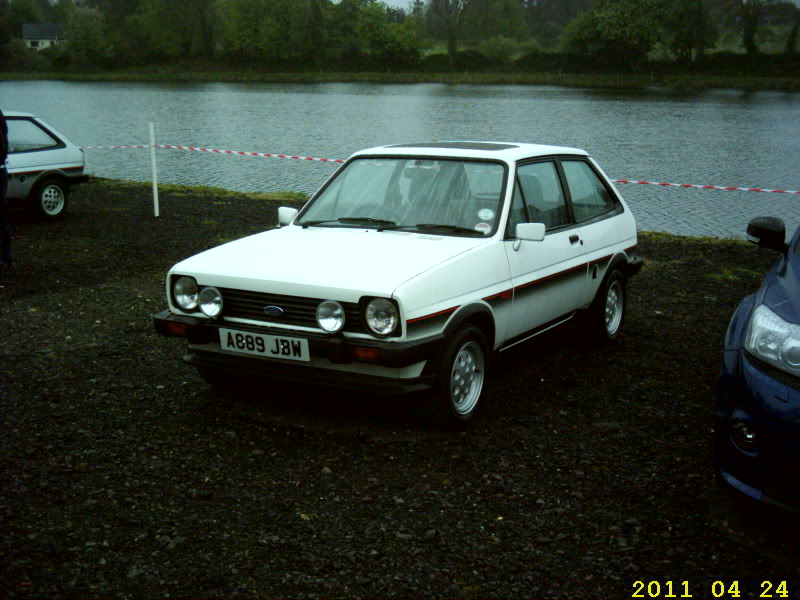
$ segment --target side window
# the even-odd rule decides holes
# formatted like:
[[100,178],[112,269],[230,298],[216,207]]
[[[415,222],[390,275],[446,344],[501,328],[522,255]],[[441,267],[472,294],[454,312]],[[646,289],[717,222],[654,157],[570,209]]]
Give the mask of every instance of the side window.
[[53,148],[60,145],[59,141],[54,138],[44,130],[33,122],[26,119],[7,119],[9,152],[17,152]]
[[569,217],[565,199],[556,168],[554,162],[541,162],[520,166],[517,171],[517,183],[521,189],[530,222],[544,223],[547,230],[569,224]]
[[571,196],[576,221],[583,221],[599,215],[615,207],[614,199],[593,170],[588,164],[582,161],[563,161],[562,164]]

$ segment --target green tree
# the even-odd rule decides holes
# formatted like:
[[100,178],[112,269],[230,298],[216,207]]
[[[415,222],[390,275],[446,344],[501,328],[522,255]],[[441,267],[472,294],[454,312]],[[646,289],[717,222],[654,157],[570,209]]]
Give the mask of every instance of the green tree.
[[492,37],[501,36],[521,41],[527,38],[528,34],[523,6],[520,0],[469,0],[465,6],[463,19],[464,23],[464,37],[479,41]]
[[479,48],[479,52],[488,59],[497,64],[502,64],[506,65],[511,63],[515,54],[519,48],[519,44],[513,39],[500,35],[487,39],[480,43]]
[[765,4],[764,0],[740,0],[738,8],[738,12],[740,19],[742,34],[742,43],[747,54],[752,56],[759,53],[759,49],[756,41],[757,30],[765,14]]
[[219,5],[219,15],[222,25],[222,37],[227,53],[233,57],[264,60],[271,62],[318,60],[329,36],[325,15],[327,5],[320,3],[316,4],[309,0],[223,0]]
[[664,3],[659,0],[599,0],[592,10],[581,14],[570,22],[565,29],[564,35],[566,47],[569,51],[594,58],[598,62],[609,64],[623,65],[635,69],[644,61],[657,42],[665,37],[663,26],[665,10]]
[[11,38],[22,38],[22,25],[28,23],[41,23],[43,18],[39,5],[33,0],[10,0],[8,7],[8,27]]
[[213,29],[213,0],[140,0],[136,13],[125,17],[125,22],[144,40],[151,54],[172,58],[195,56],[211,56],[214,50]]
[[8,57],[9,50],[8,45],[11,38],[11,32],[8,25],[8,15],[9,9],[8,4],[8,0],[0,0],[0,59],[4,59]]
[[667,37],[666,41],[676,59],[681,62],[687,62],[701,59],[706,49],[713,46],[716,36],[705,0],[673,0],[672,9],[665,12],[664,25]]
[[800,6],[794,5],[793,10],[794,17],[785,44],[784,52],[787,56],[795,54],[797,50],[798,31],[800,28]]
[[308,45],[306,54],[312,58],[317,67],[322,67],[324,62],[324,53],[320,50],[327,47],[327,37],[326,18],[327,0],[310,0],[308,35]]
[[64,51],[73,65],[82,67],[107,66],[113,62],[113,49],[108,40],[108,32],[102,13],[96,9],[84,7],[76,7],[71,13],[66,25],[66,34],[67,40],[64,46]]
[[416,26],[412,19],[404,19],[403,23],[397,22],[396,13],[388,10],[383,3],[377,2],[363,6],[360,11],[357,32],[362,45],[381,63],[387,66],[412,66],[419,63],[421,56],[421,46],[416,33]]
[[448,60],[451,67],[455,65],[458,48],[458,41],[461,30],[464,23],[464,16],[467,0],[430,0],[430,11],[443,27],[446,33],[448,56]]
[[327,26],[328,48],[326,52],[334,62],[359,56],[361,52],[361,40],[357,28],[360,21],[359,15],[361,10],[366,6],[373,4],[372,0],[342,0],[337,4],[333,4],[328,11]]
[[76,6],[74,0],[56,0],[51,6],[50,12],[51,22],[59,24],[66,24]]
[[775,0],[719,0],[718,14],[731,30],[736,31],[741,37],[741,44],[748,56],[757,56],[760,52],[759,43],[762,37],[763,26],[769,18],[779,17],[780,10],[782,3]]

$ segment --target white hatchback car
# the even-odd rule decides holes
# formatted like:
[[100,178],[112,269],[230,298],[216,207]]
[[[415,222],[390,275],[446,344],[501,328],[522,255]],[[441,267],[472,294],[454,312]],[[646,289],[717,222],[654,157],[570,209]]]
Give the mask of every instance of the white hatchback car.
[[84,173],[85,164],[83,151],[45,122],[30,113],[10,111],[4,114],[8,127],[8,149],[7,168],[9,177],[7,198],[26,201],[43,217],[51,219],[60,217],[65,211],[71,186],[87,181],[89,176]]
[[428,391],[434,413],[451,424],[467,423],[479,408],[491,362],[498,353],[564,322],[583,310],[590,330],[605,340],[617,338],[623,321],[627,280],[641,268],[634,217],[611,182],[587,153],[576,149],[526,144],[483,142],[438,142],[374,148],[355,153],[300,210],[283,207],[278,212],[280,227],[209,250],[176,264],[166,277],[169,309],[153,316],[158,333],[187,338],[189,348],[185,358],[210,384],[224,388],[236,372],[382,392]]

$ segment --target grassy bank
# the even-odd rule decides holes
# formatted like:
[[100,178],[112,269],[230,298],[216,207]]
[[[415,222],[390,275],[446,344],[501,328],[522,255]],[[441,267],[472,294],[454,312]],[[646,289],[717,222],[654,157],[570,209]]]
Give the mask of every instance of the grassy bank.
[[[266,201],[290,204],[302,204],[310,197],[303,192],[289,191],[281,191],[261,193],[235,191],[213,186],[192,186],[176,184],[166,184],[158,183],[159,194],[165,193],[175,197],[195,196],[199,198],[210,197],[217,199],[240,198],[245,197],[253,200]],[[148,193],[152,186],[151,182],[142,182],[126,180],[115,180],[96,177],[92,176],[88,185],[108,191],[117,192],[126,190],[137,194]]]
[[680,90],[699,90],[717,88],[752,90],[800,91],[800,78],[686,74],[670,75],[644,74],[579,74],[548,72],[451,72],[429,73],[399,72],[290,72],[281,73],[256,71],[182,71],[177,65],[145,70],[134,69],[94,72],[0,72],[0,80],[60,80],[64,81],[198,82],[291,83],[391,83],[401,84],[424,83],[503,85],[554,85],[572,87],[637,90],[653,87]]

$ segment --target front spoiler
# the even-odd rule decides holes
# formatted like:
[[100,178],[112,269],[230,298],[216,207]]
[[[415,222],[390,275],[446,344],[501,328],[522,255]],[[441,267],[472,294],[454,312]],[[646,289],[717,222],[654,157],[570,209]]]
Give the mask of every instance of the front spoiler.
[[238,375],[246,375],[297,383],[326,386],[363,392],[386,394],[406,394],[430,389],[435,384],[435,377],[430,375],[408,378],[391,378],[294,364],[247,357],[232,356],[215,352],[208,352],[191,349],[183,356],[184,362],[200,369],[206,368]]

